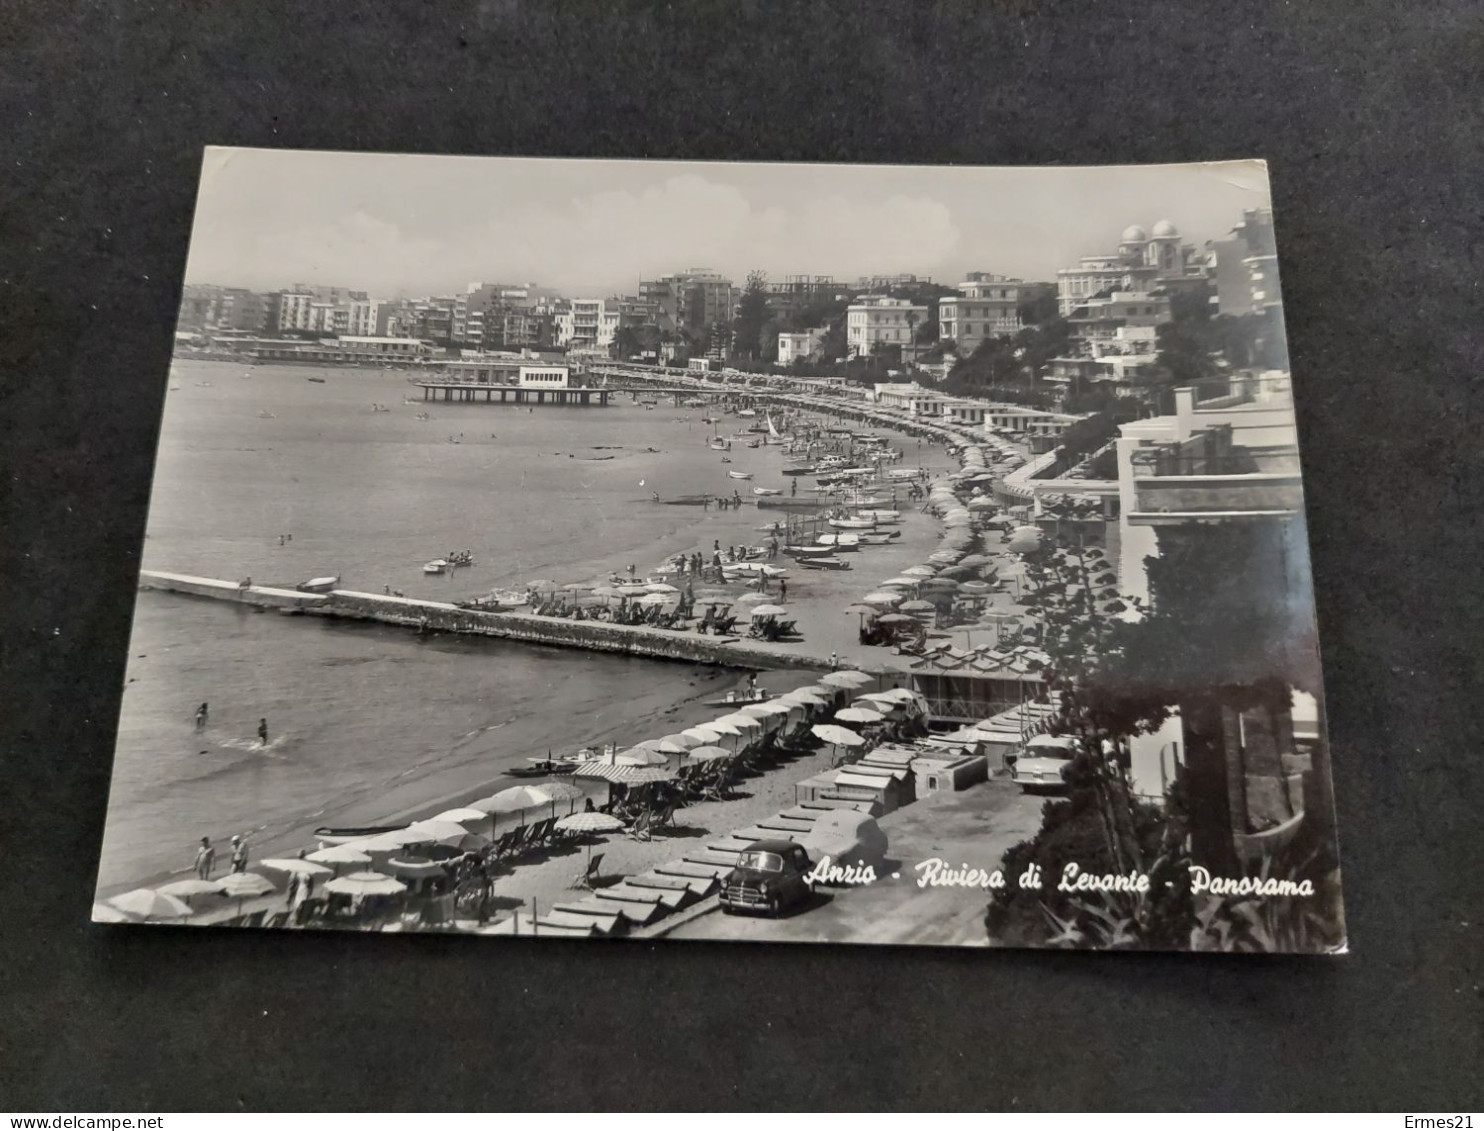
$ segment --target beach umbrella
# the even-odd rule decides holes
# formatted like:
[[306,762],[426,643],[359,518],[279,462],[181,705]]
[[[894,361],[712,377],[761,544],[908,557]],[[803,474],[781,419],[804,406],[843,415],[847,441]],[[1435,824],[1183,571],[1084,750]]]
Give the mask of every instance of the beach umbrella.
[[1041,544],[1043,537],[1042,531],[1037,527],[1029,525],[1024,525],[1015,529],[1011,536],[1008,549],[1013,553],[1028,553],[1038,548]]
[[706,726],[698,726],[685,729],[681,733],[684,737],[694,740],[702,744],[713,744],[718,738],[722,737],[722,732]]
[[920,587],[923,590],[957,590],[961,583],[953,578],[941,576],[929,579],[924,579]]
[[666,583],[649,583],[644,586],[645,591],[652,594],[672,594],[680,591],[675,587]]
[[446,844],[457,847],[472,835],[462,825],[452,821],[431,819],[414,823],[403,834],[415,835],[416,839],[404,843],[431,843]]
[[900,603],[903,599],[903,594],[888,590],[879,590],[868,594],[862,599],[865,603],[873,605],[894,605]]
[[623,595],[623,591],[617,588],[610,586],[599,586],[593,590],[593,594],[598,597],[607,598],[619,597]]
[[759,729],[760,725],[756,719],[739,711],[723,716],[715,721],[719,723],[724,723],[740,730]]
[[140,888],[105,900],[108,906],[129,916],[132,921],[152,922],[185,918],[195,913],[193,909],[179,898],[147,888]]
[[569,583],[561,586],[560,590],[564,592],[584,592],[593,590],[594,586],[590,584],[580,583]]
[[275,885],[265,877],[255,873],[243,872],[228,874],[218,886],[222,895],[237,899],[237,914],[241,915],[243,904],[247,898],[255,898],[275,892]]
[[935,575],[937,571],[929,566],[923,565],[916,565],[900,571],[904,577],[927,578]]
[[[618,831],[624,828],[623,822],[610,814],[598,812],[584,812],[573,814],[558,820],[555,826],[556,831],[566,834],[580,833],[589,834]],[[588,850],[588,861],[590,866],[592,849],[589,841]]]
[[874,677],[860,671],[846,670],[833,672],[823,677],[821,683],[834,688],[856,688],[868,685],[876,681]]
[[722,719],[717,719],[703,728],[720,735],[739,736],[742,732],[740,728]]
[[326,881],[323,891],[355,897],[391,895],[406,892],[406,885],[389,876],[374,872],[358,872]]
[[924,578],[904,576],[892,578],[880,583],[880,587],[884,588],[903,587],[913,587],[921,583]]
[[190,898],[204,894],[219,894],[222,889],[222,881],[214,881],[191,877],[162,885],[156,890],[161,893],[184,900],[189,905]]
[[535,793],[545,797],[550,802],[565,800],[574,800],[584,796],[583,790],[569,782],[561,781],[547,781],[528,787]]
[[882,714],[862,706],[851,706],[837,711],[834,716],[836,720],[849,723],[874,724],[883,722]]
[[871,693],[861,698],[905,703],[915,701],[917,697],[915,692],[905,688],[898,687],[879,692]]
[[917,623],[915,618],[897,613],[892,613],[880,617],[876,623],[886,625],[909,623]]
[[965,581],[960,587],[961,592],[973,594],[983,594],[989,592],[992,588],[988,583],[981,581]]
[[879,611],[869,605],[857,603],[846,607],[843,611],[846,613],[855,613],[865,615],[874,615]]
[[610,814],[598,812],[582,812],[563,817],[556,822],[555,829],[565,833],[593,833],[617,831],[624,827],[622,820]]
[[339,866],[350,866],[365,865],[371,863],[371,855],[348,844],[330,846],[308,854],[305,859],[311,862],[333,866],[338,874]]
[[613,756],[613,764],[618,765],[639,766],[666,765],[669,761],[669,755],[640,745],[627,750],[619,752]]
[[924,600],[915,600],[904,603],[901,607],[902,612],[915,612],[932,611],[936,608],[932,603]]
[[441,876],[447,874],[443,865],[420,857],[390,858],[384,866],[390,874],[403,879],[422,879],[433,876]]
[[860,735],[843,727],[831,725],[814,725],[811,729],[812,733],[824,741],[832,745],[851,747],[863,745],[864,741]]
[[818,693],[801,689],[789,692],[779,697],[781,701],[788,702],[811,708],[828,706],[828,699]]
[[665,766],[653,765],[633,767],[632,772],[628,774],[622,779],[625,784],[632,785],[646,784],[663,781],[672,781],[678,776],[678,772]]
[[784,614],[788,611],[781,606],[769,604],[758,604],[753,607],[750,612],[750,616],[755,619],[759,618],[774,617]]
[[687,751],[693,747],[707,744],[704,739],[693,737],[683,732],[664,736],[660,741],[674,744]]
[[471,808],[494,814],[516,812],[550,803],[550,798],[538,792],[536,786],[517,786],[508,788],[488,797],[471,802]]
[[636,749],[642,749],[655,753],[666,755],[685,754],[690,748],[690,744],[684,741],[676,742],[667,737],[658,739],[648,739],[636,744]]
[[970,501],[967,505],[969,510],[974,511],[978,511],[991,510],[995,508],[996,504],[992,498],[984,497],[978,497]]
[[716,746],[702,746],[691,751],[691,758],[698,762],[710,761],[732,757],[732,752]]
[[302,877],[314,877],[333,874],[334,869],[323,864],[311,861],[306,858],[275,858],[260,861],[259,867]]
[[668,594],[660,593],[649,593],[637,599],[637,604],[650,607],[668,604],[671,598]]
[[463,827],[468,831],[475,831],[475,826],[488,825],[491,820],[491,816],[488,812],[472,807],[464,807],[447,810],[436,815],[432,820],[457,824]]

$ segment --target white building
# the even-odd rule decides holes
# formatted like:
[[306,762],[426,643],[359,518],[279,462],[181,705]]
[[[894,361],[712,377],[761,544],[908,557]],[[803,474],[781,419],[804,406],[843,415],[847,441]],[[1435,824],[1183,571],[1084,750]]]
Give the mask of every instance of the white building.
[[985,423],[988,407],[984,402],[967,400],[950,400],[945,403],[945,416],[949,422],[976,427]]
[[279,296],[277,325],[280,331],[293,330],[310,330],[314,328],[312,324],[315,295],[309,292],[299,291],[284,291]]
[[1018,311],[1026,285],[1021,279],[976,272],[971,274],[957,287],[963,295],[943,298],[939,301],[939,339],[951,339],[958,347],[961,354],[970,353],[989,338],[1017,334],[1023,327]]
[[805,361],[814,359],[819,352],[826,332],[824,328],[816,328],[798,332],[779,332],[777,364],[788,365],[796,361]]
[[568,366],[551,364],[521,364],[519,368],[518,384],[523,388],[568,388],[570,381],[570,371]]
[[873,400],[881,407],[903,411],[914,417],[937,418],[944,416],[948,399],[941,394],[913,383],[878,383],[873,386]]
[[1157,289],[1168,292],[1192,285],[1203,284],[1207,274],[1205,258],[1191,244],[1184,242],[1175,226],[1167,220],[1161,220],[1148,232],[1137,224],[1124,229],[1116,254],[1084,256],[1076,266],[1058,270],[1057,277],[1059,311],[1064,318],[1090,300],[1118,291],[1143,294]]
[[898,347],[910,354],[916,330],[926,322],[929,308],[903,300],[881,295],[864,295],[847,308],[847,343],[850,356],[860,358],[872,356],[879,347]]
[[1113,337],[1084,343],[1081,352],[1051,359],[1047,381],[1070,384],[1078,380],[1105,382],[1126,386],[1155,374],[1158,355],[1157,326],[1122,326],[1116,328]]

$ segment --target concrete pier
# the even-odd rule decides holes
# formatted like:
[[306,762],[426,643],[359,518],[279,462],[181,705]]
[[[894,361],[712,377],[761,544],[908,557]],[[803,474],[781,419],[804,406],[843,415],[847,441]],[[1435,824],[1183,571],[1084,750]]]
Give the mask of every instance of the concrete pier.
[[143,569],[139,583],[141,589],[168,592],[293,613],[382,623],[426,631],[486,636],[537,644],[751,670],[766,669],[831,670],[828,658],[807,653],[796,646],[732,637],[717,637],[690,632],[549,617],[525,613],[462,609],[454,604],[345,590],[316,594]]

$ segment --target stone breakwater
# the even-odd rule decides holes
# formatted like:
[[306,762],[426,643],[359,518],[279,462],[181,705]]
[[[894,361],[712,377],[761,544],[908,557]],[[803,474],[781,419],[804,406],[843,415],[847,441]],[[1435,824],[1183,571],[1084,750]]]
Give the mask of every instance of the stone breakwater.
[[811,655],[793,646],[781,646],[734,637],[715,637],[679,631],[538,616],[532,614],[463,609],[453,604],[343,590],[317,594],[264,586],[242,585],[224,580],[147,570],[140,574],[139,588],[212,599],[291,614],[376,622],[419,630],[485,636],[553,646],[745,669],[783,669],[828,670],[833,666],[827,657]]

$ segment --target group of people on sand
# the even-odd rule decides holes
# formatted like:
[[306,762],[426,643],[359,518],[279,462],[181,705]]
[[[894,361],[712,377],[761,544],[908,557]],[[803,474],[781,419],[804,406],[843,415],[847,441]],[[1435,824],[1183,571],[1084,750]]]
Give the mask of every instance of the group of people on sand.
[[[209,837],[202,835],[194,861],[194,872],[197,877],[204,880],[210,880],[215,865],[217,853]],[[244,837],[235,834],[231,839],[231,849],[229,874],[245,873],[248,863],[248,850]]]

